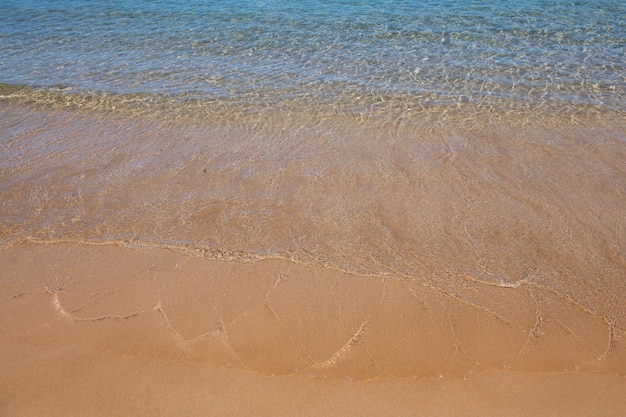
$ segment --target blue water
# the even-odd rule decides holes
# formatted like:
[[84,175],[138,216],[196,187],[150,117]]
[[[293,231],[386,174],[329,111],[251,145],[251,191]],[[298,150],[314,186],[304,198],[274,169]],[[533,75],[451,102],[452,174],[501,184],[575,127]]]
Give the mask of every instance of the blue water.
[[197,99],[253,106],[291,105],[333,106],[340,111],[361,111],[392,102],[395,108],[422,105],[452,107],[469,103],[505,109],[591,105],[626,111],[626,5],[621,0],[581,1],[535,0],[499,1],[427,1],[409,0],[363,1],[290,1],[286,0],[210,1],[87,1],[81,0],[25,1],[0,0],[0,97],[9,98],[17,85],[72,94],[84,92],[173,98],[176,106]]

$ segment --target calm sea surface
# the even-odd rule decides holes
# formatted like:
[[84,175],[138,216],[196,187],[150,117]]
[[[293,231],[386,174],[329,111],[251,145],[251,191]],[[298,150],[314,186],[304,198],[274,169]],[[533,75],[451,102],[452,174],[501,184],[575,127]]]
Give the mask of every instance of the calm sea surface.
[[86,1],[73,0],[1,1],[0,11],[0,98],[21,96],[25,100],[42,100],[42,90],[54,96],[48,99],[86,106],[105,106],[101,96],[107,95],[106,106],[115,107],[118,101],[137,107],[174,106],[192,113],[228,104],[254,111],[269,106],[329,110],[340,113],[388,112],[434,106],[457,107],[472,103],[488,109],[566,108],[572,105],[590,105],[625,111],[626,103],[626,5],[618,0],[580,1],[537,0],[497,1],[288,1],[284,0],[248,1]]

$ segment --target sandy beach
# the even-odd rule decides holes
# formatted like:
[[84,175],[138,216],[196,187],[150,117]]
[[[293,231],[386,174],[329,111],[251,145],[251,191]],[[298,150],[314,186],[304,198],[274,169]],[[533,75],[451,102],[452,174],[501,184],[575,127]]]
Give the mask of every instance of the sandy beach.
[[500,299],[510,296],[505,314],[478,308],[425,285],[412,285],[393,278],[379,280],[277,259],[249,262],[207,259],[200,254],[180,250],[109,244],[30,242],[3,249],[0,253],[3,268],[0,324],[1,380],[0,407],[4,415],[90,415],[339,416],[524,415],[623,416],[626,360],[620,324],[610,324],[548,291],[531,286],[501,289]]
[[[375,141],[377,129],[342,124],[338,135],[355,141],[311,140],[316,133],[304,130],[289,143],[278,139],[259,148],[245,138],[251,128],[205,125],[187,121],[159,124],[104,114],[41,109],[17,105],[3,108],[2,216],[0,266],[0,415],[114,416],[140,415],[282,416],[434,416],[517,415],[622,416],[626,405],[625,297],[623,244],[624,214],[621,124],[609,121],[598,135],[593,119],[579,125],[562,123],[546,127],[515,127],[524,133],[513,143],[505,130],[470,127],[438,131],[398,131],[387,142]],[[169,140],[173,133],[186,137],[182,143]],[[239,135],[240,147],[234,151],[232,141]]]
[[171,416],[250,417],[527,417],[626,417],[626,411],[626,7],[623,0],[561,2],[532,0],[510,2],[211,0],[110,1],[40,0],[33,2],[0,2],[0,417]]

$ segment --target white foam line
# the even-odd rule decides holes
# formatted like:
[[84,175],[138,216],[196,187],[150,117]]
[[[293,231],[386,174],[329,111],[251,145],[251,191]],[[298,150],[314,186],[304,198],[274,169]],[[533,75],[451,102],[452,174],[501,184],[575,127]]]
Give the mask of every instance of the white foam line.
[[335,365],[337,363],[345,357],[350,351],[353,345],[357,343],[362,336],[364,332],[368,322],[363,322],[359,328],[349,340],[334,354],[327,360],[323,362],[314,365],[315,368],[323,368]]

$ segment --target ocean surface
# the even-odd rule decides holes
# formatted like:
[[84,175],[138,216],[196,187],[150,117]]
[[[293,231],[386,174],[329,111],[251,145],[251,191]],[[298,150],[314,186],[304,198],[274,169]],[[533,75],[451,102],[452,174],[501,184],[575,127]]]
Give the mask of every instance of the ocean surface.
[[0,93],[3,99],[18,97],[26,101],[50,100],[71,105],[111,108],[125,106],[150,112],[156,105],[166,106],[165,112],[186,111],[192,115],[233,110],[260,111],[267,107],[327,113],[375,114],[385,118],[401,117],[402,112],[434,107],[455,108],[471,103],[485,109],[567,108],[573,106],[598,106],[621,111],[625,110],[626,8],[622,1],[593,1],[323,1],[9,1],[0,1],[1,18]]
[[[417,297],[421,288],[431,289],[513,324],[517,307],[506,291],[515,290],[533,312],[557,299],[594,321],[608,338],[608,347],[590,348],[582,355],[592,362],[606,358],[626,327],[626,4],[618,0],[574,1],[359,1],[158,1],[0,0],[0,246],[5,247],[32,242],[114,243],[131,247],[166,248],[201,257],[249,262],[273,257],[365,277],[393,279],[408,283]],[[570,332],[570,342],[593,345],[594,336]],[[517,326],[534,336],[545,317],[537,312],[536,327]]]

